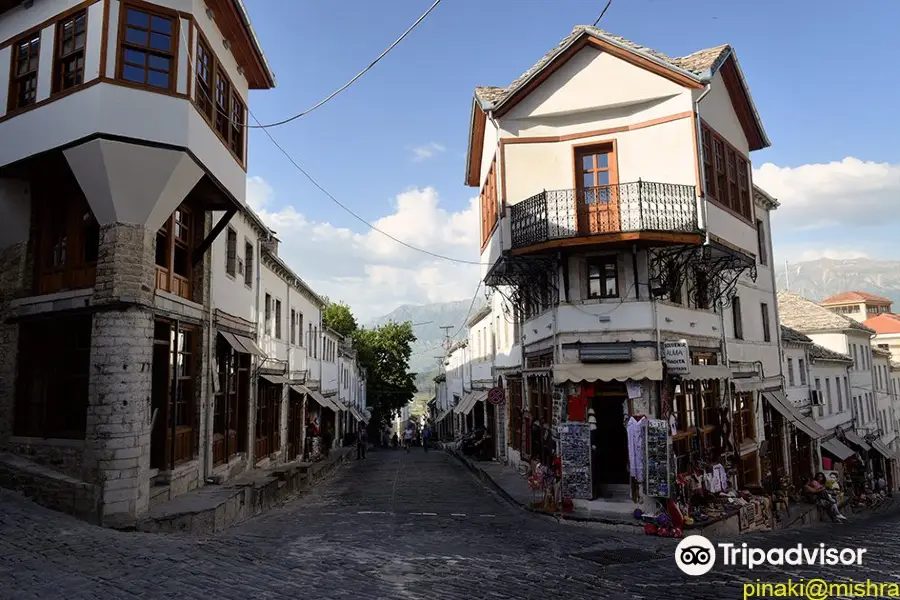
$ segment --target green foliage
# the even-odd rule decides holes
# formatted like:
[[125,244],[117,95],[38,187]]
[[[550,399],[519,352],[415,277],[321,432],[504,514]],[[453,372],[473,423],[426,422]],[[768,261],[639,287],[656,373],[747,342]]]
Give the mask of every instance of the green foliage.
[[353,341],[361,366],[366,369],[367,395],[367,403],[373,410],[371,424],[379,425],[384,418],[390,418],[414,398],[416,391],[415,379],[417,374],[409,372],[409,361],[412,354],[412,345],[416,340],[410,321],[401,324],[389,322],[372,329],[356,329],[353,335]]
[[321,315],[325,325],[345,337],[351,336],[358,330],[358,324],[349,307],[343,303],[328,303]]

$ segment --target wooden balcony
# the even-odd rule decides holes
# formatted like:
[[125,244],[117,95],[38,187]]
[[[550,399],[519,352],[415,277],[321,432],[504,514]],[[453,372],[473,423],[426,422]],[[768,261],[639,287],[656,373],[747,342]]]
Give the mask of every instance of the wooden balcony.
[[639,181],[613,185],[587,188],[544,191],[510,207],[511,248],[518,254],[571,246],[643,241],[658,243],[688,244],[701,244],[695,187],[691,185],[670,184]]

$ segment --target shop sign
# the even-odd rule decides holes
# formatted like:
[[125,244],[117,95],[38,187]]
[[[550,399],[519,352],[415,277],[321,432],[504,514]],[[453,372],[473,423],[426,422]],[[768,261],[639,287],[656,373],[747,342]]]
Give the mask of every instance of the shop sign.
[[505,397],[504,390],[499,387],[493,387],[489,392],[487,397],[489,402],[494,405],[498,406],[504,403]]
[[670,341],[664,342],[664,360],[668,373],[672,375],[686,375],[690,373],[690,354],[687,341],[682,339],[677,341]]

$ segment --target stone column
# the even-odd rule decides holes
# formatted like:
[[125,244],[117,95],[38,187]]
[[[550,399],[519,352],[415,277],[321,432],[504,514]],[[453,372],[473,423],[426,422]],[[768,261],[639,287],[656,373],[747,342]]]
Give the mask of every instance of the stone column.
[[147,511],[149,503],[150,432],[154,319],[149,309],[153,302],[155,234],[138,225],[112,224],[102,226],[95,287],[94,304],[100,309],[94,314],[91,347],[91,362],[85,455],[85,479],[96,484],[101,498],[100,516],[104,524],[125,523]]

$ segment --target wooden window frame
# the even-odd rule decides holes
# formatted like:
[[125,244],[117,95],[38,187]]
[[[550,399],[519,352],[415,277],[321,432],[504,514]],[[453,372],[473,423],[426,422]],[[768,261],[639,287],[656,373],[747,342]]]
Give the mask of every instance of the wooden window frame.
[[751,195],[752,191],[751,163],[748,157],[729,142],[705,122],[701,120],[701,134],[702,158],[705,173],[704,182],[705,193],[715,204],[752,225],[756,222]]
[[87,428],[87,413],[89,402],[90,359],[92,336],[92,315],[56,316],[50,320],[23,321],[19,326],[17,371],[13,412],[13,435],[46,439],[84,440]]
[[738,340],[743,340],[744,338],[742,318],[740,296],[735,296],[732,301],[732,314],[734,338]]
[[[194,27],[197,31],[197,48],[208,54],[209,60],[208,64],[204,63],[204,70],[208,70],[209,75],[207,79],[202,78],[199,62],[204,58],[198,50],[193,57],[195,75],[194,96],[192,101],[195,107],[216,135],[229,151],[241,167],[246,171],[247,145],[246,125],[247,119],[247,102],[237,91],[223,64],[212,50],[212,46],[195,22]],[[224,111],[220,111],[216,100],[218,83],[220,77],[227,86],[228,92],[225,101]],[[217,119],[220,112],[224,112],[223,125],[224,131],[220,131],[217,125]],[[236,111],[240,113],[241,128],[235,125],[237,115]],[[237,104],[240,110],[235,110]]]
[[250,241],[245,238],[245,260],[244,285],[251,290],[253,287],[253,276],[255,267],[254,246]]
[[219,379],[219,390],[214,394],[213,417],[213,435],[212,450],[214,466],[226,463],[235,456],[247,452],[247,436],[249,404],[250,354],[236,353],[223,339],[219,338],[217,350],[217,375]]
[[757,244],[758,246],[758,263],[763,266],[768,266],[768,251],[767,234],[764,222],[760,219],[756,219]]
[[481,219],[481,247],[483,251],[499,221],[498,199],[496,181],[496,164],[497,160],[495,155],[490,166],[480,193]]
[[[756,417],[754,404],[753,392],[737,392],[732,397],[733,431],[733,437],[739,447],[744,445],[747,442],[755,442],[756,438]],[[749,429],[750,435],[747,435]]]
[[276,298],[274,301],[274,326],[275,332],[274,337],[281,341],[283,332],[282,327],[282,304],[281,300]]
[[278,452],[280,448],[280,424],[281,386],[260,380],[255,424],[255,452],[254,459],[258,462],[267,458]]
[[297,315],[296,310],[292,308],[290,311],[290,343],[296,346],[297,326]]
[[768,303],[760,303],[761,314],[763,334],[763,341],[770,344],[772,340],[771,323],[771,317]]
[[234,228],[229,226],[226,231],[226,253],[225,270],[227,275],[232,279],[236,278],[237,272],[237,264],[238,260],[237,253],[237,243],[238,239],[237,232]]
[[[38,84],[40,67],[41,35],[41,29],[22,36],[11,45],[11,57],[9,75],[9,82],[7,106],[7,114],[27,110],[37,104]],[[28,64],[34,57],[36,63],[34,67],[22,74],[17,74],[17,65],[22,45],[28,46]],[[19,104],[20,86],[27,81],[33,81],[33,100],[23,104]],[[33,41],[37,39],[36,58],[31,55]]]
[[[77,187],[77,183],[73,181],[59,184],[56,180],[32,186],[33,211],[32,223],[36,230],[34,250],[34,293],[40,295],[78,289],[88,289],[94,287],[99,254],[100,228],[87,201]],[[64,257],[60,265],[54,259],[59,250]]]
[[788,377],[788,385],[791,387],[795,387],[795,381],[796,383],[794,372],[793,358],[791,356],[786,358]]
[[[135,87],[143,90],[177,96],[178,66],[178,59],[180,43],[180,30],[181,24],[178,12],[161,6],[123,0],[120,4],[117,44],[116,79],[128,86]],[[147,28],[152,28],[152,17],[170,20],[172,24],[171,33],[171,47],[169,51],[165,51],[153,48],[149,44],[151,29],[147,29],[148,41],[148,46],[141,46],[132,42],[126,42],[127,18],[129,10],[147,14],[151,21]],[[145,74],[145,82],[138,82],[125,78],[124,73],[126,63],[125,58],[125,51],[129,48],[137,52],[143,52],[147,54],[144,70]],[[149,66],[149,59],[152,54],[170,60],[170,68],[167,87],[163,87],[150,84],[146,81],[151,70]],[[151,69],[157,72],[163,72],[158,69]]]
[[[692,465],[691,457],[694,445],[701,454],[712,449],[711,437],[720,426],[718,411],[718,400],[720,393],[718,380],[702,381],[683,380],[680,385],[681,391],[672,395],[674,412],[676,416],[676,433],[672,435],[674,453],[676,458],[676,469],[678,473],[688,472]],[[697,438],[697,443],[693,442],[693,438]]]
[[272,334],[272,313],[273,297],[267,292],[264,297],[264,333],[270,337]]
[[[196,213],[183,202],[169,217],[157,233],[157,260],[159,260],[159,245],[161,236],[165,241],[165,265],[161,265],[156,261],[156,288],[171,293],[188,300],[193,300],[192,293],[194,268],[192,262],[192,254],[196,243],[198,222]],[[185,253],[187,275],[175,273],[175,257],[178,250]],[[186,231],[187,235],[186,239],[175,235],[177,227],[183,227]],[[186,216],[190,221],[185,225],[179,216]]]
[[[610,256],[592,257],[587,259],[587,298],[592,299],[619,299],[621,290],[617,255]],[[607,280],[606,273],[606,268],[612,265],[615,282],[615,289],[613,294],[606,293],[606,288],[605,284]],[[594,294],[591,290],[591,284],[594,280],[601,282],[600,294]],[[592,277],[592,268],[597,268],[599,273],[598,277]]]
[[[86,9],[58,20],[55,25],[56,30],[54,40],[53,82],[50,95],[54,95],[83,86],[85,82],[84,78],[87,54],[86,53],[88,35],[88,13]],[[78,34],[77,29],[77,19],[83,19],[84,29],[82,33],[84,40],[80,48],[75,46],[70,52],[63,54],[63,49],[65,32],[64,26],[71,21],[73,27],[72,42],[74,47]],[[76,66],[80,57],[81,63],[81,68],[75,70],[77,81],[69,86],[65,86],[66,72],[65,67],[72,60],[76,61]]]

